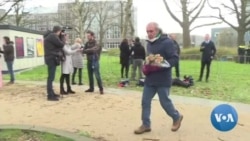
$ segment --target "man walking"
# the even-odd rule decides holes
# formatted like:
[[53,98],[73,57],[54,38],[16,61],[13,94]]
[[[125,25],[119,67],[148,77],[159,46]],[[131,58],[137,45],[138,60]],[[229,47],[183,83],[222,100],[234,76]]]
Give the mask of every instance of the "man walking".
[[[169,37],[173,40],[175,49],[176,49],[178,56],[180,56],[180,47],[176,40],[176,35],[174,34],[170,34],[170,36]],[[180,76],[179,63],[179,59],[178,61],[174,67],[175,69],[176,76],[179,80]]]
[[173,122],[172,128],[171,129],[172,131],[176,131],[180,128],[183,117],[175,108],[170,98],[169,97],[170,93],[171,81],[171,67],[176,65],[178,61],[178,56],[175,49],[173,42],[167,37],[162,35],[159,29],[160,29],[157,23],[152,22],[148,24],[146,29],[147,31],[148,36],[147,53],[150,54],[160,54],[168,63],[169,64],[167,68],[162,68],[159,70],[152,72],[151,73],[146,75],[143,92],[142,101],[142,124],[138,129],[133,132],[136,134],[140,134],[151,131],[150,112],[151,114],[151,102],[156,93],[158,93],[160,103],[165,112],[172,118]]
[[216,49],[214,44],[213,41],[210,40],[210,38],[209,34],[206,34],[205,37],[205,41],[202,42],[200,50],[202,53],[201,63],[200,76],[198,80],[198,81],[202,81],[203,74],[205,66],[206,66],[207,71],[206,72],[206,82],[208,82],[210,71],[210,66],[213,59],[216,53]]
[[47,88],[47,99],[50,101],[58,101],[59,99],[58,100],[59,95],[55,94],[53,88],[53,84],[52,84],[55,78],[56,68],[59,64],[60,66],[60,51],[61,53],[63,46],[64,48],[64,42],[62,42],[59,38],[59,34],[60,36],[62,28],[58,26],[54,26],[53,28],[53,32],[48,34],[44,35],[44,42],[45,58],[45,62],[48,68]]
[[99,88],[100,94],[104,94],[102,82],[99,69],[99,61],[101,52],[101,48],[97,43],[94,36],[94,32],[90,31],[87,31],[87,37],[88,41],[85,45],[83,52],[83,53],[87,54],[87,66],[89,81],[89,89],[84,92],[94,92],[94,79],[93,75],[95,75],[97,82]]

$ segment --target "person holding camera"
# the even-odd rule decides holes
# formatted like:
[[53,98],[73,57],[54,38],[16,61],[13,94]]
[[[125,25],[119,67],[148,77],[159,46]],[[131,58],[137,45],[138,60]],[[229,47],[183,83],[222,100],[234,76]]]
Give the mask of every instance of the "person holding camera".
[[[63,63],[61,65],[62,69],[62,73],[60,79],[60,94],[64,95],[71,94],[75,94],[75,92],[71,89],[70,80],[70,75],[73,71],[73,68],[71,55],[77,52],[77,51],[80,52],[82,51],[82,48],[75,48],[73,51],[72,49],[68,42],[68,36],[66,33],[64,36],[66,44],[65,45],[63,48],[63,49],[65,56],[65,60],[61,62]],[[67,90],[68,91],[65,91],[64,86],[64,80],[66,80]]]
[[65,42],[58,37],[61,35],[62,30],[60,26],[54,26],[52,32],[49,32],[44,35],[44,44],[45,58],[45,62],[48,68],[47,88],[47,99],[50,101],[58,101],[59,99],[58,100],[59,95],[55,94],[54,90],[53,89],[53,82],[55,78],[56,69],[59,64],[60,66],[60,62],[63,58],[63,55],[62,50],[64,46]]

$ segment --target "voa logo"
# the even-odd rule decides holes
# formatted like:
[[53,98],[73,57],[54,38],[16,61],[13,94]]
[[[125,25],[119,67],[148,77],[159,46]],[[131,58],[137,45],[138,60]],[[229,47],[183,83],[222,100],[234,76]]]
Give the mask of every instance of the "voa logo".
[[232,130],[237,124],[238,120],[238,115],[234,107],[231,106],[227,104],[222,104],[215,107],[211,113],[211,122],[214,128],[215,128],[220,131],[224,131],[223,132]]
[[213,116],[215,116],[217,122],[223,122],[221,121],[228,122],[234,122],[234,119],[232,114],[226,114],[228,115],[221,114],[217,114],[217,113]]

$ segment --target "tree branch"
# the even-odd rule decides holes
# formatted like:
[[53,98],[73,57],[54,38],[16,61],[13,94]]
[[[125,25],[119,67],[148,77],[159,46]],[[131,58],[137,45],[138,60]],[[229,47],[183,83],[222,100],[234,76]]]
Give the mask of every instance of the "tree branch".
[[167,2],[167,0],[163,0],[163,2],[168,12],[173,19],[178,23],[179,23],[180,26],[183,27],[183,23],[178,19],[172,11],[171,11]]
[[190,29],[190,32],[197,28],[200,28],[201,27],[214,25],[224,23],[222,22],[213,22],[215,23],[210,23],[206,24],[198,25]]
[[[18,3],[24,1],[22,0],[15,0],[14,2],[10,7],[5,13],[6,14],[4,14],[0,17],[0,21],[1,21],[11,12],[12,8],[18,4]],[[6,1],[6,3],[9,2],[11,1]],[[5,5],[4,3],[3,5]]]
[[222,10],[218,7],[215,7],[210,4],[209,1],[210,0],[207,0],[207,2],[210,8],[215,9],[219,11],[219,17],[213,16],[209,16],[215,18],[220,19],[231,27],[237,31],[238,29],[238,27],[237,27],[232,24],[230,24],[232,23],[228,21],[222,16],[221,11]]
[[201,4],[203,0],[199,0],[201,1],[193,8],[189,11],[189,15],[190,15],[197,9],[198,9]]
[[[203,0],[203,2],[200,7],[198,11],[195,15],[191,20],[190,22],[190,26],[195,20],[196,18],[197,20],[197,18],[200,14],[203,8],[204,8],[205,2],[208,0]],[[200,5],[200,4],[199,3],[199,5]]]
[[230,0],[232,3],[234,7],[237,20],[238,20],[238,23],[240,23],[240,17],[241,19],[240,13],[238,9],[238,7],[235,1],[236,0]]

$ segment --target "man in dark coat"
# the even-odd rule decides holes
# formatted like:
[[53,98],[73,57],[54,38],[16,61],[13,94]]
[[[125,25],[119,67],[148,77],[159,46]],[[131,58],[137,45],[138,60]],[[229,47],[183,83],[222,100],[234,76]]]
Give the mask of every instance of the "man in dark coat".
[[48,68],[47,88],[47,99],[50,101],[56,101],[60,100],[58,98],[59,95],[55,94],[54,90],[53,89],[53,82],[55,78],[56,68],[59,64],[60,66],[60,59],[59,59],[62,54],[60,54],[61,51],[64,46],[64,42],[60,40],[59,36],[60,36],[62,28],[58,26],[54,26],[53,29],[52,33],[46,33],[44,36],[44,44],[45,58],[45,62]]
[[198,80],[198,81],[202,81],[203,74],[205,66],[206,66],[207,71],[206,72],[206,82],[208,82],[210,71],[210,66],[213,59],[216,53],[216,48],[213,41],[210,40],[210,38],[209,34],[206,34],[205,37],[205,41],[202,42],[200,50],[202,53],[201,63],[200,76]]
[[0,48],[0,53],[3,53],[4,55],[4,59],[7,65],[7,68],[10,75],[10,80],[9,84],[13,84],[15,80],[14,72],[13,68],[14,58],[15,60],[14,52],[14,48],[13,43],[14,42],[10,41],[10,38],[6,36],[2,38],[4,39],[3,52]]
[[[180,47],[176,40],[176,35],[174,34],[170,34],[170,36],[169,37],[173,40],[175,48],[177,52],[178,56],[180,56]],[[180,78],[179,62],[179,60],[176,65],[173,67],[175,67],[176,77],[179,78]]]
[[97,82],[99,88],[100,94],[104,94],[103,85],[102,86],[102,81],[99,68],[99,61],[101,53],[101,48],[97,43],[95,39],[94,32],[90,31],[87,31],[87,37],[88,41],[85,45],[83,52],[84,53],[86,54],[87,58],[87,66],[89,81],[89,89],[84,92],[94,92],[94,76],[92,75],[95,75]]
[[150,54],[154,54],[154,55],[158,54],[166,60],[166,65],[165,67],[158,70],[151,71],[150,73],[146,74],[146,77],[144,82],[144,86],[142,98],[142,114],[141,120],[142,118],[142,124],[139,128],[134,131],[135,134],[140,134],[151,131],[151,123],[150,119],[151,107],[151,102],[156,93],[158,94],[161,105],[165,112],[172,118],[173,122],[171,130],[176,131],[180,128],[183,117],[175,108],[173,104],[171,99],[169,98],[170,92],[170,88],[172,84],[171,69],[172,66],[175,66],[178,61],[178,56],[175,49],[173,42],[166,36],[162,36],[162,33],[159,32],[159,27],[157,23],[149,23],[147,26],[148,41],[147,48],[147,53]]

